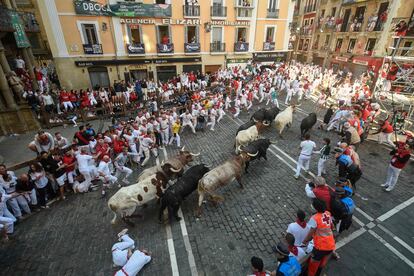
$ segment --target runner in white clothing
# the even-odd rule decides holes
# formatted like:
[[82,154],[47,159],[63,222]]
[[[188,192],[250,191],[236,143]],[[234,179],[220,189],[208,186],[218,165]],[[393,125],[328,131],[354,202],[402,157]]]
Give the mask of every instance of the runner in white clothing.
[[316,144],[312,141],[310,139],[310,134],[306,133],[304,137],[305,140],[301,142],[300,146],[301,150],[301,151],[300,155],[298,159],[296,173],[294,176],[297,180],[299,178],[301,169],[302,169],[303,167],[306,172],[309,170],[309,165],[312,153],[316,147]]
[[[128,184],[130,183],[127,178],[131,175],[133,171],[129,168],[125,166],[126,163],[128,159],[128,155],[138,156],[138,153],[132,153],[128,152],[128,148],[124,146],[123,151],[123,152],[118,155],[114,160],[114,165],[116,169],[116,172],[115,177],[118,179],[122,172],[126,174],[124,178],[122,180],[123,183]],[[120,183],[118,186],[120,187]]]
[[103,198],[106,194],[106,188],[107,188],[112,184],[113,184],[117,181],[117,177],[111,175],[110,169],[109,168],[109,164],[110,160],[109,156],[105,155],[99,164],[98,169],[99,178],[103,181],[102,190],[102,196]]
[[164,114],[163,116],[162,114],[162,118],[160,121],[160,127],[161,131],[162,143],[163,145],[167,145],[169,142],[169,131],[170,133],[169,124],[169,119],[166,117],[168,116]]
[[131,239],[127,233],[128,229],[124,229],[117,235],[119,241],[112,246],[112,254],[113,264],[116,266],[121,267],[125,265],[132,254],[132,250],[135,248],[135,244],[134,240]]
[[216,122],[217,111],[214,107],[210,110],[209,119],[210,117],[210,122],[207,123],[207,126],[211,125],[210,131],[214,131],[214,129]]
[[241,103],[241,96],[239,96],[235,101],[235,106],[234,104],[235,112],[235,113],[233,117],[236,118],[238,117],[240,113]]
[[145,250],[136,250],[131,256],[123,267],[114,274],[114,276],[136,276],[141,269],[148,263],[151,261],[151,253],[150,253]]
[[182,133],[185,127],[188,126],[189,126],[194,134],[196,133],[195,130],[194,126],[192,122],[192,116],[187,109],[186,112],[180,115],[180,118],[182,118],[182,127],[180,133]]

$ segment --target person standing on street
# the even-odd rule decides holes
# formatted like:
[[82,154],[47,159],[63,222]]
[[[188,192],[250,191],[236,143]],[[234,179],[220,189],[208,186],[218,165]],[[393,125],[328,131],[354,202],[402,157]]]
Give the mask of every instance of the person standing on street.
[[293,256],[289,256],[290,252],[289,253],[288,247],[285,243],[279,242],[278,246],[274,246],[273,245],[272,250],[276,255],[279,264],[276,270],[270,273],[271,276],[297,276],[301,274],[301,267],[299,263],[295,257]]
[[308,223],[311,228],[307,236],[303,242],[303,245],[307,245],[313,238],[314,246],[311,257],[309,261],[308,270],[308,276],[319,275],[321,270],[325,267],[330,256],[336,247],[334,236],[332,231],[333,227],[332,218],[330,212],[326,210],[326,206],[325,202],[321,200],[316,198],[312,203],[313,208],[315,209],[317,213],[311,217]]
[[300,155],[298,159],[296,173],[294,176],[297,180],[299,178],[301,169],[302,169],[302,166],[306,172],[309,170],[309,165],[312,153],[316,146],[315,142],[311,141],[310,138],[310,134],[306,133],[304,137],[305,140],[301,142],[300,146],[301,150],[301,151]]
[[385,191],[389,192],[393,190],[398,180],[399,175],[401,171],[406,165],[410,158],[411,151],[410,146],[406,143],[399,143],[397,147],[389,153],[392,155],[390,164],[387,171],[387,175],[386,182],[380,186],[385,188]]
[[330,151],[331,150],[330,145],[330,139],[328,138],[324,138],[323,141],[324,144],[322,148],[318,151],[314,152],[315,153],[319,153],[320,155],[320,157],[318,163],[318,172],[317,176],[322,176],[322,174],[326,174],[326,162],[329,157]]

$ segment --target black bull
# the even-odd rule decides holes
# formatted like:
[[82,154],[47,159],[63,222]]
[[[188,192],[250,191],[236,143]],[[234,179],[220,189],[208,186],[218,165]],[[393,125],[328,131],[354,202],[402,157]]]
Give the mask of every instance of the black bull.
[[311,128],[315,125],[317,121],[317,117],[316,113],[310,113],[308,116],[303,119],[300,126],[301,132],[301,137],[303,138],[306,133],[311,130]]
[[245,170],[246,174],[248,172],[249,162],[253,160],[264,158],[266,161],[267,159],[267,149],[268,149],[270,145],[274,143],[268,139],[259,139],[257,140],[252,142],[246,146],[245,147],[241,147],[241,151],[245,152],[250,156],[250,160],[246,162]]
[[279,108],[275,107],[269,109],[263,108],[262,108],[256,111],[252,116],[250,120],[258,122],[257,121],[263,122],[262,123],[267,126],[271,124],[271,123],[275,118],[279,112],[280,111]]

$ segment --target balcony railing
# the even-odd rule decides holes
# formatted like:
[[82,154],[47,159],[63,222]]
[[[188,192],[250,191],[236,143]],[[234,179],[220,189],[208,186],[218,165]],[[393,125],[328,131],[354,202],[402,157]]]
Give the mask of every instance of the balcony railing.
[[201,48],[200,43],[184,43],[185,54],[186,53],[199,53]]
[[84,53],[90,55],[99,55],[103,54],[102,44],[83,44]]
[[309,13],[316,12],[316,4],[312,5],[308,5],[304,7],[304,13]]
[[247,52],[249,49],[249,43],[243,42],[238,42],[234,43],[234,51],[237,52]]
[[24,28],[26,32],[39,32],[40,30],[39,26],[37,22],[33,13],[23,12],[19,12],[1,7],[0,8],[0,31],[9,32],[13,32],[16,30],[15,29],[12,22],[12,15],[16,15],[20,18],[20,22],[21,24]]
[[279,9],[267,9],[267,18],[278,18],[279,16]]
[[211,8],[211,16],[214,17],[227,17],[227,7],[225,7],[221,5],[213,5]]
[[213,52],[225,52],[225,43],[218,42],[214,42],[210,44],[210,51]]
[[19,15],[22,20],[25,27],[25,31],[30,32],[40,32],[39,24],[38,23],[33,13],[23,12],[18,12]]
[[11,22],[11,17],[10,10],[4,8],[0,8],[0,31],[11,32],[12,32],[15,30]]
[[235,0],[235,5],[237,16],[238,17],[244,18],[248,18],[252,17],[252,12],[254,8],[254,1],[252,0]]
[[199,17],[200,15],[200,6],[198,5],[185,5],[184,4],[183,9],[184,16],[189,17]]
[[127,49],[129,54],[145,54],[145,47],[143,43],[130,43],[132,44],[127,44]]
[[275,49],[275,42],[264,42],[263,45],[263,51],[274,51]]
[[157,43],[157,52],[161,54],[170,54],[174,53],[174,44],[172,43]]

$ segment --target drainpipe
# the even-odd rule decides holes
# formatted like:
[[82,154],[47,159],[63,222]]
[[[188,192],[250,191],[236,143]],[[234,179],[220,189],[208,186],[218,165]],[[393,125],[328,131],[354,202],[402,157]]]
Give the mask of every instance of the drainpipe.
[[[115,34],[113,26],[113,20],[112,16],[109,20],[109,30],[111,33],[113,41],[113,45],[115,50],[115,60],[118,60],[118,54],[116,40]],[[121,78],[119,70],[119,66],[120,65],[116,64],[116,68],[117,76],[118,80],[121,80]],[[112,0],[107,0],[107,5],[109,6],[111,1]]]

